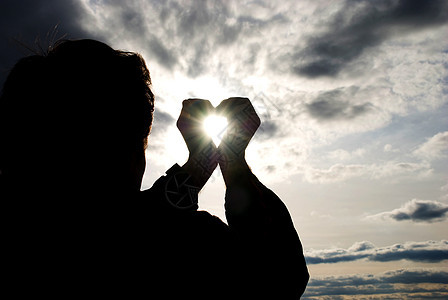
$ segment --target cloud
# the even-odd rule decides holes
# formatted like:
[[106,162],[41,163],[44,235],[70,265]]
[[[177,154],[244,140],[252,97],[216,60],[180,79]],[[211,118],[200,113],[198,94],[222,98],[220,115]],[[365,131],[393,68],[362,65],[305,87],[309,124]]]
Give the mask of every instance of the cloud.
[[440,158],[444,156],[448,153],[448,131],[444,131],[446,132],[441,132],[428,139],[425,143],[421,144],[417,149],[413,151],[413,154],[418,157],[430,160]]
[[358,89],[357,87],[352,87],[348,89],[342,89],[340,88],[323,92],[315,99],[312,102],[305,105],[306,109],[310,116],[321,121],[344,120],[348,120],[356,118],[370,112],[373,106],[371,103],[354,104],[349,102],[348,99],[351,99],[356,93]]
[[359,85],[358,84],[307,92],[296,97],[303,101],[289,112],[295,120],[299,113],[302,118],[302,122],[306,122],[317,134],[335,138],[353,133],[367,132],[384,127],[389,124],[396,111],[393,106],[386,106],[381,103],[389,96],[389,92],[377,87]]
[[[223,64],[237,61],[242,64],[242,54],[249,54],[243,59],[245,64],[254,64],[256,60],[256,54],[260,48],[258,36],[260,30],[267,30],[277,24],[283,24],[289,20],[279,13],[268,16],[259,17],[255,14],[246,14],[237,6],[227,1],[149,1],[131,2],[124,5],[119,1],[83,1],[84,14],[82,24],[86,31],[100,34],[113,45],[131,45],[142,50],[147,59],[170,71],[177,71],[191,78],[195,78],[213,73]],[[257,42],[252,44],[253,36]],[[258,6],[255,2],[252,6]]]
[[163,42],[156,37],[154,36],[151,38],[149,38],[148,45],[149,52],[155,57],[160,64],[168,69],[172,69],[177,63],[178,60],[175,54],[163,44]]
[[447,184],[441,187],[440,190],[440,191],[444,193],[444,195],[440,198],[443,200],[448,200],[448,182]]
[[354,164],[350,165],[336,164],[327,169],[328,170],[322,169],[310,168],[305,171],[305,178],[308,182],[315,183],[325,183],[343,181],[355,177],[363,175],[367,172],[369,167],[366,165]]
[[278,126],[275,122],[271,120],[263,121],[256,133],[257,138],[259,138],[263,140],[268,139],[272,139],[278,132]]
[[[296,46],[295,41],[299,40],[311,47],[313,43],[307,43],[312,36],[317,38],[332,31],[338,34],[342,27],[349,27],[362,21],[361,16],[368,15],[369,8],[394,17],[390,11],[405,10],[402,3],[387,3],[380,9],[366,1],[328,5],[317,1],[306,2],[299,4],[295,2],[271,3],[254,1],[243,5],[227,1],[204,2],[164,1],[147,1],[131,2],[125,5],[118,1],[84,1],[86,7],[82,23],[86,31],[100,35],[114,47],[133,50],[142,52],[153,74],[155,87],[162,81],[176,83],[176,89],[166,86],[158,89],[156,93],[168,99],[177,99],[192,94],[199,97],[220,94],[224,96],[243,95],[253,98],[262,91],[270,99],[279,99],[282,108],[290,105],[291,109],[281,115],[281,120],[272,120],[264,133],[258,136],[269,143],[268,133],[273,129],[276,137],[294,138],[298,129],[295,124],[302,121],[301,130],[326,138],[343,136],[351,133],[372,131],[388,124],[397,112],[402,113],[405,106],[392,88],[395,78],[386,72],[397,65],[410,67],[404,57],[382,59],[388,53],[379,53],[371,63],[377,70],[372,73],[369,68],[363,68],[358,80],[350,82],[341,79],[328,84],[317,83],[309,86],[309,81],[290,74],[288,70],[297,60],[291,61],[294,53],[307,48],[302,45]],[[218,87],[213,94],[211,86],[190,85],[187,80],[200,80],[204,78],[216,79]],[[425,76],[412,79],[420,88],[422,80],[440,78],[431,72]],[[425,61],[427,54],[427,45],[419,57],[408,57],[411,62]],[[337,26],[330,21],[340,14],[345,21]],[[441,99],[437,89],[432,89],[435,99]],[[431,71],[440,66],[427,65]],[[406,49],[420,41],[418,37]],[[403,70],[400,74],[416,73]],[[287,132],[281,132],[286,127],[292,129]],[[422,12],[431,10],[425,6]],[[304,59],[313,58],[307,54]],[[428,18],[427,23],[435,23]],[[404,22],[412,27],[412,22]],[[418,74],[423,72],[420,66]],[[162,104],[163,109],[170,111]]]
[[427,200],[422,200],[414,199],[404,204],[404,205],[399,208],[388,212],[384,212],[374,215],[367,217],[367,219],[371,219],[375,220],[380,219],[391,219],[397,221],[402,221],[407,220],[417,222],[425,222],[427,223],[440,222],[448,219],[448,205],[437,201]]
[[[156,111],[161,110],[175,116],[180,112],[179,102],[188,96],[208,97],[212,100],[237,95],[248,96],[263,109],[259,112],[264,122],[252,144],[264,150],[254,161],[261,166],[259,170],[273,175],[269,178],[285,178],[294,173],[303,173],[309,182],[336,182],[360,176],[380,178],[401,174],[415,174],[429,169],[427,165],[395,162],[391,163],[330,165],[325,168],[312,168],[302,155],[290,154],[298,152],[303,153],[353,133],[370,132],[383,128],[394,120],[396,115],[405,116],[409,111],[434,108],[444,101],[442,89],[446,71],[446,56],[439,42],[441,34],[439,28],[424,35],[402,35],[410,38],[404,42],[394,42],[392,51],[377,47],[373,56],[369,56],[356,78],[340,76],[324,80],[312,80],[316,77],[291,74],[291,69],[323,64],[319,67],[343,76],[340,71],[347,69],[370,49],[379,45],[388,46],[389,38],[445,22],[441,1],[414,4],[398,1],[381,1],[374,4],[369,1],[335,2],[330,5],[324,1],[248,2],[243,5],[229,1],[128,1],[125,5],[119,0],[80,1],[50,1],[46,2],[26,1],[30,5],[9,1],[15,10],[0,10],[1,31],[34,33],[47,25],[61,20],[61,33],[68,32],[70,37],[91,37],[101,39],[115,48],[139,52],[144,56],[152,75],[156,95],[168,100],[156,103]],[[165,134],[158,143],[176,143]],[[339,152],[340,156],[349,159],[349,155]],[[156,119],[153,134],[158,132]],[[167,152],[160,151],[160,155],[165,157]],[[300,157],[300,162],[290,162]]]
[[311,277],[304,295],[302,299],[339,299],[335,296],[348,296],[361,299],[371,298],[373,294],[383,298],[392,298],[396,299],[404,297],[428,298],[433,299],[446,297],[448,278],[448,272],[435,269],[399,269],[377,274],[365,274],[315,277]]
[[375,248],[375,245],[373,243],[366,241],[363,241],[359,242],[355,242],[349,249],[348,247],[348,251],[355,252],[363,251],[373,249]]
[[414,162],[402,162],[390,161],[385,163],[380,164],[376,164],[370,165],[370,174],[372,178],[377,179],[394,176],[402,175],[411,174],[424,177],[428,174],[430,174],[432,170],[428,164],[424,162],[412,163]]
[[304,170],[304,178],[311,183],[330,183],[344,181],[356,177],[366,176],[372,179],[379,179],[387,177],[411,174],[424,175],[431,171],[430,166],[426,163],[420,163],[400,162],[390,161],[385,163],[377,164],[335,164],[327,169],[321,169],[310,167]]
[[383,151],[385,152],[389,152],[396,153],[401,151],[399,149],[395,149],[391,144],[387,144],[385,145],[384,146]]
[[385,40],[393,36],[406,34],[429,27],[443,24],[448,21],[447,4],[444,0],[434,1],[402,1],[347,1],[327,23],[328,31],[308,38],[306,47],[295,54],[296,63],[292,68],[293,73],[312,78],[323,76],[335,76],[354,60],[363,55],[366,50],[380,44]]
[[162,132],[166,131],[169,127],[174,125],[176,120],[175,118],[168,113],[163,111],[159,109],[156,109],[154,113],[154,118],[153,129],[157,130],[158,132]]
[[156,109],[154,112],[154,118],[149,138],[148,145],[149,155],[152,159],[153,156],[162,158],[158,160],[159,163],[165,161],[162,159],[166,153],[172,146],[168,145],[166,141],[166,136],[169,134],[170,130],[176,129],[176,119],[170,114],[160,109]]
[[[0,87],[2,87],[8,73],[18,59],[26,55],[30,55],[30,52],[13,40],[16,40],[28,46],[34,50],[39,50],[40,46],[44,50],[56,40],[64,36],[67,38],[77,38],[84,37],[88,34],[77,24],[82,11],[76,1],[63,1],[53,0],[43,1],[25,0],[21,1],[7,0],[2,0],[0,4],[0,54]],[[57,31],[53,30],[57,25]]]
[[339,248],[320,250],[311,250],[305,251],[305,258],[308,264],[334,263],[355,261],[365,259],[372,261],[386,262],[387,261],[407,260],[421,262],[436,263],[448,259],[448,241],[442,239],[442,241],[408,242],[401,244],[395,244],[390,246],[378,247],[367,241],[359,242],[347,249]]

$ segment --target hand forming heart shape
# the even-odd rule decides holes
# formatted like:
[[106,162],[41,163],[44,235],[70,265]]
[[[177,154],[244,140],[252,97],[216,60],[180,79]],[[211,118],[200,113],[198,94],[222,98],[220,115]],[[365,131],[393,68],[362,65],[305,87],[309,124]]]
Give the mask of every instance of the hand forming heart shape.
[[[215,108],[208,100],[196,99],[188,99],[183,101],[183,107],[181,113],[177,122],[177,126],[181,133],[186,143],[190,153],[189,158],[186,164],[191,171],[197,174],[201,171],[203,175],[196,177],[202,177],[205,179],[200,181],[201,184],[207,180],[219,162],[222,168],[234,162],[239,162],[244,161],[245,150],[251,139],[260,125],[260,120],[249,100],[250,99],[235,97],[224,100]],[[223,139],[217,149],[212,139],[218,140]],[[227,119],[228,125],[225,127],[225,119]],[[205,132],[212,131],[211,136]]]

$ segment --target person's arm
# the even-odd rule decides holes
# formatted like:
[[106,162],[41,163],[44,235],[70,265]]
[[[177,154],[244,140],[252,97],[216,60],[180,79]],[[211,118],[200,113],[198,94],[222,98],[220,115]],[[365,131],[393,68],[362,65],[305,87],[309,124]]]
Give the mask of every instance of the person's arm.
[[182,170],[191,175],[195,185],[198,189],[198,191],[201,190],[210,177],[217,166],[218,162],[217,149],[210,136],[206,135],[203,129],[203,121],[210,113],[214,111],[214,108],[208,100],[196,99],[188,99],[183,101],[183,107],[181,113],[177,122],[177,126],[183,137],[189,151],[189,157],[187,162],[182,166]]
[[286,207],[278,197],[261,183],[251,171],[245,159],[245,150],[255,132],[261,123],[249,100],[245,98],[230,98],[222,102],[216,110],[229,118],[229,125],[227,133],[218,149],[221,155],[219,163],[227,189],[225,203],[226,215],[229,226],[244,246],[247,262],[250,269],[247,275],[252,277],[254,293],[259,297],[277,299],[298,299],[303,294],[309,277],[300,240],[294,228],[292,220]]
[[164,211],[179,212],[197,210],[198,206],[197,202],[198,194],[210,177],[217,165],[217,150],[211,138],[204,133],[203,126],[203,120],[215,109],[208,100],[194,99],[188,99],[183,101],[183,107],[177,122],[177,126],[183,137],[189,151],[189,156],[188,160],[182,167],[176,164],[166,171],[166,175],[159,178],[150,189],[143,192],[143,197],[158,199],[162,201],[153,201],[151,206],[157,206],[156,213]]

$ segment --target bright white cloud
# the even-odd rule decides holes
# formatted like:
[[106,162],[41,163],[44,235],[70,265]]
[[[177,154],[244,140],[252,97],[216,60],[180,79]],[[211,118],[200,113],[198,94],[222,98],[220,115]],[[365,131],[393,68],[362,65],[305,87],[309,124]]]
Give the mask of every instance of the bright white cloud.
[[350,152],[346,150],[342,149],[337,149],[328,153],[328,157],[330,160],[334,160],[345,161],[350,160],[354,158],[359,158],[364,156],[366,152],[366,149],[360,148]]
[[305,178],[309,183],[328,183],[344,181],[356,177],[367,176],[367,178],[375,179],[379,179],[387,177],[396,177],[411,174],[418,176],[425,176],[432,171],[427,163],[421,163],[399,162],[391,161],[386,163],[376,164],[336,164],[327,169],[320,169],[311,167],[306,169],[304,172]]
[[364,175],[368,170],[370,166],[364,165],[349,165],[337,164],[332,166],[328,169],[319,169],[311,168],[305,171],[305,179],[312,183],[322,183],[343,181],[351,178]]
[[446,132],[441,132],[428,139],[425,143],[421,144],[413,153],[415,156],[430,160],[440,158],[448,154],[448,131],[444,131]]
[[401,151],[395,148],[390,144],[387,144],[383,146],[385,147],[383,148],[384,152],[391,152],[396,153]]

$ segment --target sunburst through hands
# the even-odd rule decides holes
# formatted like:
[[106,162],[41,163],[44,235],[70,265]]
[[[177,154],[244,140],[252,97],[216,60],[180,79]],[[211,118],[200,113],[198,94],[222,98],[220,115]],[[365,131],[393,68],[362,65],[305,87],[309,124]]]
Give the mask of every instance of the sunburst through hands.
[[215,145],[217,146],[220,144],[223,137],[227,129],[228,123],[226,118],[222,116],[214,115],[214,114],[209,116],[204,120],[203,127],[205,131],[212,139]]

